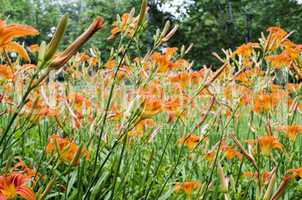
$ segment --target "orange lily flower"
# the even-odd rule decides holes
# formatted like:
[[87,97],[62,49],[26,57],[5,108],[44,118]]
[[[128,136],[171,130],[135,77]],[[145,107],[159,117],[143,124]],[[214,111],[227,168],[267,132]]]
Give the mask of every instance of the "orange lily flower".
[[[88,160],[90,159],[90,153],[86,150],[88,149],[84,148],[80,149],[80,148],[78,145],[66,138],[62,138],[62,137],[56,134],[54,135],[53,135],[48,139],[48,143],[46,147],[46,152],[50,154],[52,154],[58,151],[62,160],[68,162],[74,162],[71,164],[79,164],[80,157],[83,156]],[[76,160],[74,160],[77,153],[80,153],[80,155],[78,159]],[[81,151],[81,152],[78,151],[82,150]]]
[[129,13],[124,13],[121,18],[121,23],[120,23],[117,21],[116,20],[113,24],[113,27],[111,31],[111,36],[108,38],[109,40],[115,38],[117,34],[124,32],[129,36],[133,34],[137,23],[138,18],[136,17],[135,17],[131,20],[130,21],[130,17]]
[[116,104],[113,104],[108,116],[109,119],[116,121],[120,120],[122,118],[123,114],[120,110],[120,106]]
[[182,137],[178,140],[178,144],[181,144],[187,146],[190,151],[194,150],[199,143],[204,139],[204,137],[195,135],[196,134],[189,134],[189,135]]
[[14,166],[14,171],[17,172],[23,172],[21,173],[29,177],[34,178],[35,176],[35,179],[33,181],[33,187],[35,186],[40,177],[40,176],[35,169],[33,169],[29,167],[25,164],[23,160],[19,159],[18,164],[17,162]]
[[235,52],[234,53],[239,56],[241,56],[247,58],[251,56],[254,48],[258,47],[260,45],[257,43],[246,43],[248,44],[244,44],[237,48]]
[[203,78],[205,73],[205,72],[202,68],[201,70],[192,72],[190,75],[191,77],[192,84],[199,84]]
[[274,50],[278,48],[280,45],[281,41],[285,38],[288,33],[286,31],[279,27],[270,27],[266,30],[270,33],[271,37],[269,38],[270,42],[270,46],[272,43],[272,47],[271,45],[270,50]]
[[249,140],[248,143],[253,144],[257,143],[258,142],[260,146],[260,151],[261,149],[262,154],[266,155],[270,155],[273,149],[282,149],[283,147],[284,146],[280,143],[278,138],[274,136],[261,136],[256,140],[258,141],[253,140]]
[[25,49],[19,44],[13,41],[14,38],[28,36],[34,36],[38,34],[39,32],[35,29],[33,27],[24,25],[16,24],[7,25],[5,21],[1,20],[0,21],[0,52],[2,51],[13,52],[17,52],[21,57],[27,61],[31,60],[30,59]]
[[254,69],[248,69],[245,71],[236,76],[235,80],[239,81],[247,86],[249,86],[253,85],[254,80],[258,77],[260,77],[264,75],[263,71],[261,69],[257,68],[252,68]]
[[189,62],[187,60],[183,59],[179,59],[169,65],[170,70],[184,69],[185,68],[189,66]]
[[302,178],[302,168],[298,168],[296,169],[292,169],[288,170],[289,173],[293,173],[291,174],[295,177],[299,177]]
[[176,47],[172,47],[170,48],[166,48],[164,51],[164,53],[170,57],[171,57],[177,52],[178,48]]
[[195,190],[201,187],[201,182],[199,181],[187,181],[185,182],[177,182],[175,186],[175,191],[178,192],[182,191],[186,193],[187,195],[191,196],[193,192],[193,190]]
[[190,74],[188,72],[184,71],[182,72],[181,72],[175,75],[171,76],[169,76],[169,80],[173,83],[178,83],[180,84],[182,88],[184,88],[188,86],[189,86],[190,82]]
[[142,137],[143,136],[145,132],[147,127],[151,127],[155,126],[156,122],[152,119],[145,119],[143,120],[142,120],[135,126],[133,130],[129,131],[128,134],[130,136]]
[[148,85],[143,88],[140,88],[139,90],[139,94],[143,96],[153,96],[159,98],[163,97],[164,93],[163,89],[160,82],[158,81],[153,81],[155,80],[151,81]]
[[294,60],[298,57],[299,54],[300,53],[292,49],[289,50],[284,50],[281,54],[277,55],[273,55],[265,57],[266,60],[271,63],[271,65],[277,69],[279,69],[283,67],[289,67]]
[[105,67],[109,69],[112,69],[117,66],[117,64],[115,60],[114,59],[110,59],[105,63]]
[[205,156],[205,159],[210,162],[214,161],[214,159],[216,155],[216,154],[215,150],[210,150],[212,151],[208,151]]
[[263,112],[267,112],[271,110],[276,107],[278,103],[278,99],[276,95],[272,94],[263,93],[263,92],[259,94],[258,94],[255,99],[254,102],[254,111],[259,113]]
[[[267,172],[263,172],[261,176],[262,180],[265,183],[263,184],[268,184],[271,176],[271,172],[265,171]],[[244,171],[243,176],[249,178],[253,178],[258,179],[259,177],[258,172],[245,172]]]
[[78,93],[72,93],[68,96],[68,100],[74,104],[72,105],[74,105],[77,112],[81,112],[82,110],[82,109],[86,108],[86,109],[91,107],[91,103],[90,100],[89,100],[84,96]]
[[269,27],[267,30],[268,32],[272,34],[273,39],[275,39],[279,41],[283,39],[288,33],[283,29],[279,27]]
[[182,117],[186,115],[186,111],[187,110],[183,109],[190,101],[190,97],[186,96],[178,97],[178,96],[175,98],[171,98],[165,102],[164,106],[165,110],[168,114],[169,116],[169,122],[175,121],[176,117]]
[[242,155],[241,153],[237,151],[233,148],[224,143],[223,142],[221,149],[225,154],[227,159],[227,160],[231,160],[236,157],[240,160],[242,159]]
[[28,186],[27,185],[30,181],[31,177],[25,176],[20,173],[13,173],[10,175],[6,175],[0,176],[0,200],[16,199],[17,196],[21,196],[23,198],[27,200],[35,200],[35,194],[32,189]]
[[290,125],[286,125],[278,127],[277,130],[281,132],[284,132],[290,140],[295,141],[297,136],[297,135],[302,133],[302,125],[294,124]]
[[169,69],[170,61],[170,57],[164,54],[165,55],[160,54],[162,53],[156,52],[152,54],[151,59],[156,65],[157,67],[157,71],[160,73],[164,73],[168,71]]
[[156,115],[162,111],[162,103],[160,99],[155,98],[151,97],[146,97],[148,98],[145,98],[143,110],[142,114],[142,118],[149,118],[155,115]]
[[14,75],[14,74],[10,66],[6,65],[1,65],[0,63],[0,81],[1,79],[6,80],[12,80]]

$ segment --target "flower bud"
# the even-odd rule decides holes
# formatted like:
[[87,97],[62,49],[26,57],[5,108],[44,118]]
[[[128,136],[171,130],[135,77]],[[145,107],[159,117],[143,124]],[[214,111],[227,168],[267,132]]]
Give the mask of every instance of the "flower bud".
[[271,176],[269,183],[269,184],[263,198],[263,200],[270,200],[270,198],[272,194],[275,182],[276,182],[276,168],[274,168],[274,169]]
[[174,28],[161,40],[164,42],[166,42],[170,40],[176,32],[178,29],[178,25],[174,26]]
[[145,17],[147,9],[148,1],[146,0],[142,0],[142,2],[139,16],[137,26],[137,28],[139,28],[143,21]]
[[164,28],[160,36],[160,38],[163,38],[167,33],[170,28],[170,21],[166,21]]
[[45,55],[46,50],[46,46],[47,47],[45,42],[43,41],[40,46],[39,50],[38,59],[38,66],[42,65],[40,64],[43,63]]
[[51,41],[48,45],[45,53],[44,60],[45,61],[47,61],[51,59],[56,52],[58,48],[59,44],[62,39],[66,29],[68,22],[68,15],[64,15],[61,19],[58,25],[55,33]]
[[85,32],[81,35],[68,47],[58,56],[54,58],[50,65],[50,69],[58,69],[65,65],[71,57],[91,38],[98,30],[103,28],[104,24],[104,21],[102,17],[97,17],[95,21],[91,24]]
[[56,178],[52,178],[54,179],[51,179],[49,183],[47,184],[46,188],[40,197],[39,200],[44,200],[46,196],[50,191],[55,183]]
[[144,100],[142,96],[137,96],[137,98],[136,96],[132,102],[131,101],[129,106],[128,108],[124,114],[123,121],[122,125],[123,124],[124,126],[126,122],[127,123],[130,118],[131,120],[131,116],[132,118],[134,114],[142,115],[141,114],[143,110]]
[[220,186],[221,192],[226,193],[228,192],[228,182],[227,178],[226,178],[224,173],[223,168],[218,161],[217,166],[217,170],[221,186],[220,184]]

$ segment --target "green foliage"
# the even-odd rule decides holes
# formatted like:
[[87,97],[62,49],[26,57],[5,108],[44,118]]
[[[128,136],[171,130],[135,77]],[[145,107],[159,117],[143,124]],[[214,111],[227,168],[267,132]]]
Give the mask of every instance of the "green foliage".
[[[194,0],[194,2],[188,10],[188,16],[180,21],[181,28],[173,41],[173,45],[182,44],[190,42],[194,43],[194,47],[190,54],[190,58],[196,61],[198,66],[213,64],[218,64],[218,60],[209,54],[212,52],[220,52],[220,49],[227,47],[234,48],[247,41],[256,41],[256,40],[263,30],[271,26],[280,26],[288,30],[293,30],[299,33],[302,31],[302,24],[300,23],[302,6],[295,1],[287,0],[282,0],[278,1],[272,0],[257,0],[253,1],[245,0]],[[294,38],[296,42],[302,42],[301,38],[298,33]]]
[[[268,26],[280,26],[288,30],[293,30],[297,32],[302,32],[302,24],[298,22],[302,16],[302,6],[293,0],[257,0],[253,1],[245,0],[194,0],[188,6],[186,15],[176,19],[172,14],[159,9],[163,4],[170,1],[149,0],[149,27],[144,39],[150,46],[152,42],[152,33],[158,28],[162,28],[166,20],[170,20],[174,23],[179,23],[180,27],[177,33],[169,45],[179,47],[183,44],[187,45],[192,42],[194,47],[189,55],[190,59],[194,60],[197,68],[206,65],[219,66],[219,61],[210,54],[213,52],[219,52],[224,47],[235,48],[244,42],[249,41],[256,41],[256,39]],[[98,15],[103,16],[106,21],[107,26],[91,41],[86,46],[93,44],[102,50],[108,50],[108,45],[106,45],[106,39],[110,34],[111,25],[115,19],[116,15],[128,11],[134,6],[139,11],[140,0],[75,0],[71,1],[51,0],[20,0],[16,1],[6,0],[0,0],[0,17],[15,22],[29,24],[39,28],[41,34],[37,41],[30,41],[39,43],[43,40],[49,40],[52,33],[51,28],[56,26],[56,20],[66,13],[69,15],[70,21],[62,47],[67,46],[73,39],[77,37],[77,33],[83,31],[91,20]],[[294,34],[293,39],[298,42],[302,41],[299,34]]]

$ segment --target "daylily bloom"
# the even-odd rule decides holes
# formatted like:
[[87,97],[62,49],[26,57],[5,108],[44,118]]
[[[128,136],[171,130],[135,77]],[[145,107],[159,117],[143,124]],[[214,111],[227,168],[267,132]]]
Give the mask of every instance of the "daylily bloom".
[[25,164],[23,160],[19,159],[18,164],[17,162],[14,166],[14,170],[15,172],[19,172],[31,178],[34,178],[33,183],[32,182],[33,188],[35,186],[40,177],[40,174],[34,169],[29,167]]
[[152,54],[151,59],[153,61],[157,68],[157,72],[161,73],[165,73],[166,72],[170,69],[169,65],[171,64],[170,61],[170,57],[164,54],[158,53],[160,52],[156,52]]
[[120,106],[116,104],[113,104],[111,109],[108,115],[108,118],[112,120],[117,121],[121,119],[123,115],[123,114],[120,110]]
[[[60,158],[64,161],[68,162],[72,164],[79,164],[80,157],[83,156],[88,160],[90,159],[90,153],[86,150],[88,149],[84,148],[80,149],[80,148],[78,145],[66,138],[63,138],[57,134],[54,134],[56,135],[52,135],[48,140],[48,143],[46,147],[46,152],[50,154],[52,154],[58,151],[59,153]],[[79,157],[77,160],[74,160],[76,156],[79,152],[80,156]]]
[[270,48],[269,50],[273,50],[277,49],[280,45],[282,41],[286,36],[288,33],[286,31],[279,27],[269,27],[267,30],[270,34],[269,42]]
[[31,177],[35,176],[36,172],[35,170],[30,168],[25,164],[23,160],[19,159],[18,164],[17,162],[14,166],[14,169],[18,171],[20,170],[23,172],[21,173],[27,174],[25,175]]
[[171,57],[177,52],[178,48],[176,47],[169,47],[171,48],[166,48],[164,51],[164,53],[170,57]]
[[270,62],[273,67],[277,69],[284,67],[289,67],[294,60],[298,57],[299,52],[294,53],[293,50],[289,51],[290,50],[284,50],[281,54],[268,56],[264,58],[269,62]]
[[0,21],[0,52],[6,51],[7,52],[17,52],[21,57],[27,61],[29,61],[30,60],[28,55],[26,51],[21,45],[16,42],[13,42],[13,39],[20,37],[29,36],[34,36],[38,34],[39,32],[35,29],[33,27],[24,25],[16,24],[7,25],[5,21],[1,20]]
[[87,109],[91,107],[91,103],[90,100],[89,100],[84,96],[78,93],[71,93],[68,97],[68,99],[74,106],[76,110],[76,111],[80,112],[84,109]]
[[[261,182],[262,180],[264,184],[268,184],[271,176],[273,174],[270,172],[266,171],[262,173],[260,177],[262,179]],[[245,172],[244,171],[243,176],[249,178],[259,179],[259,177],[258,172]]]
[[191,77],[192,84],[196,84],[198,85],[201,81],[203,78],[205,74],[205,72],[202,68],[201,70],[192,72],[190,75]]
[[266,30],[270,33],[271,33],[273,38],[277,40],[280,40],[284,38],[288,33],[283,29],[279,27],[270,27]]
[[194,150],[199,143],[204,139],[204,137],[195,135],[193,134],[189,134],[189,135],[182,137],[178,140],[178,143],[183,145],[187,146],[190,151]]
[[248,44],[244,44],[237,48],[235,52],[234,53],[238,55],[246,58],[251,56],[254,48],[258,47],[260,45],[257,43],[246,43]]
[[27,185],[30,181],[31,177],[22,175],[21,173],[13,173],[9,175],[4,175],[0,176],[0,199],[3,200],[16,199],[17,196],[21,196],[23,198],[27,200],[35,200],[35,194],[31,188]]
[[231,160],[236,157],[240,160],[242,159],[242,155],[241,153],[230,146],[226,145],[228,144],[223,144],[221,148],[221,149],[225,154],[227,159],[230,160]]
[[216,151],[214,150],[210,150],[212,151],[208,151],[205,156],[205,159],[210,162],[214,161],[216,155]]
[[130,14],[128,13],[124,13],[121,17],[121,21],[116,21],[113,23],[113,27],[111,31],[111,36],[108,38],[109,40],[114,38],[120,33],[124,33],[128,36],[132,36],[133,35],[138,22],[138,17],[130,17]]
[[273,149],[282,149],[283,147],[284,146],[280,143],[278,138],[273,136],[260,136],[258,139],[258,140],[260,147],[261,152],[265,155],[269,155]]
[[162,103],[160,99],[155,98],[151,97],[146,97],[143,106],[142,118],[149,118],[156,115],[162,111]]
[[258,94],[254,100],[254,111],[259,113],[263,112],[267,112],[271,110],[276,107],[279,101],[276,95],[272,94],[270,94],[262,92],[263,93]]
[[302,133],[302,125],[294,124],[290,125],[286,125],[278,127],[277,130],[285,133],[290,140],[295,141],[297,136],[297,135]]
[[270,155],[273,149],[282,149],[283,147],[284,146],[280,143],[278,138],[274,136],[271,136],[267,135],[265,136],[261,136],[256,140],[248,140],[247,142],[250,144],[254,144],[258,143],[260,146],[260,150],[262,154],[266,155]]
[[297,168],[295,169],[291,169],[287,171],[290,173],[292,173],[293,176],[302,178],[302,168]]
[[117,66],[117,63],[115,59],[109,59],[105,64],[104,66],[108,69],[112,69]]
[[184,71],[182,72],[181,72],[175,75],[171,76],[169,76],[169,80],[173,83],[178,83],[180,84],[182,88],[184,88],[188,86],[189,86],[190,82],[190,74],[188,72]]
[[146,130],[147,127],[154,127],[156,123],[153,119],[145,119],[138,122],[138,124],[132,129],[134,130],[129,131],[128,134],[129,136],[133,136],[140,137],[144,136],[144,134]]
[[182,117],[186,115],[186,111],[184,108],[188,103],[190,101],[190,97],[184,96],[181,97],[177,96],[178,97],[168,99],[164,104],[165,111],[168,113],[169,117],[169,122],[173,122],[177,117]]
[[170,70],[180,70],[184,69],[189,66],[189,62],[187,60],[183,59],[179,59],[177,60],[169,65]]
[[248,69],[241,73],[235,77],[236,81],[240,81],[242,83],[246,86],[252,86],[254,82],[257,78],[261,77],[265,74],[264,73],[261,69],[257,68],[252,68],[254,69]]
[[0,63],[0,80],[9,80],[13,79],[13,77],[14,75],[12,70],[10,66],[6,65],[1,65]]
[[138,93],[142,96],[151,97],[151,96],[159,98],[162,98],[164,94],[164,91],[160,82],[158,81],[154,81],[154,80],[152,81],[147,85],[143,88],[140,88],[138,91]]
[[199,181],[187,181],[185,182],[177,182],[175,186],[175,191],[177,192],[182,191],[186,193],[187,195],[191,196],[193,192],[193,190],[195,190],[201,187],[201,182]]

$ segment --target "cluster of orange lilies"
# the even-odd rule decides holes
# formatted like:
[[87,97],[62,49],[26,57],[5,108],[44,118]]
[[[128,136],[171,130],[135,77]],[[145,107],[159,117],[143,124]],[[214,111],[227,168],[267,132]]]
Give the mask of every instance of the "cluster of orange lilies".
[[[295,143],[301,145],[302,123],[301,113],[302,109],[301,96],[302,62],[302,47],[288,39],[292,35],[279,27],[272,27],[267,30],[267,36],[263,35],[258,42],[244,44],[233,51],[229,49],[224,51],[224,56],[215,55],[222,63],[221,70],[215,71],[206,66],[198,70],[193,70],[194,63],[184,59],[190,48],[158,48],[158,44],[164,44],[176,31],[167,24],[162,33],[155,37],[155,46],[143,55],[128,53],[124,45],[111,52],[109,58],[103,59],[96,48],[76,54],[64,67],[48,73],[48,77],[35,88],[23,99],[29,84],[36,81],[33,77],[38,69],[36,63],[30,63],[27,49],[33,57],[42,52],[38,44],[21,45],[13,40],[18,37],[38,35],[37,30],[29,26],[14,24],[9,25],[0,19],[0,106],[0,118],[17,113],[16,134],[24,122],[37,126],[48,123],[51,134],[45,133],[47,141],[43,148],[44,159],[51,165],[74,167],[86,162],[92,165],[94,156],[98,150],[97,145],[100,139],[105,145],[110,145],[113,140],[123,136],[123,131],[129,137],[127,145],[135,145],[147,139],[146,148],[159,140],[162,129],[176,125],[186,127],[181,131],[175,131],[175,148],[180,148],[190,162],[201,162],[213,167],[204,175],[210,174],[212,169],[217,168],[219,180],[225,199],[230,199],[231,181],[232,171],[225,175],[226,167],[231,163],[241,165],[239,175],[256,181],[259,188],[258,197],[266,199],[279,199],[286,191],[287,183],[297,177],[302,178],[302,169],[296,161],[294,154],[301,150],[294,149]],[[35,168],[37,156],[32,158],[31,169],[24,163],[30,163],[17,149],[18,155],[21,159],[10,168],[11,161],[6,163],[7,170],[0,170],[0,200],[14,199],[18,196],[27,199],[45,198],[51,187],[46,187],[44,193],[40,188],[38,196],[35,192],[42,184],[44,175]],[[216,181],[208,181],[191,175],[186,177],[174,177],[173,183],[176,196],[183,192],[191,197],[195,192],[204,196]],[[136,37],[140,16],[135,17],[133,13],[125,13],[114,23],[109,39],[125,38],[130,40]],[[44,136],[37,140],[37,134],[25,134],[27,129],[18,137],[27,137],[36,146]],[[281,163],[279,157],[295,163],[287,169],[279,170]],[[99,130],[105,120],[108,127],[103,135]],[[56,77],[59,73],[65,75],[65,79],[59,82]],[[18,54],[17,59],[11,56],[11,51]],[[11,148],[21,140],[16,139]]]

